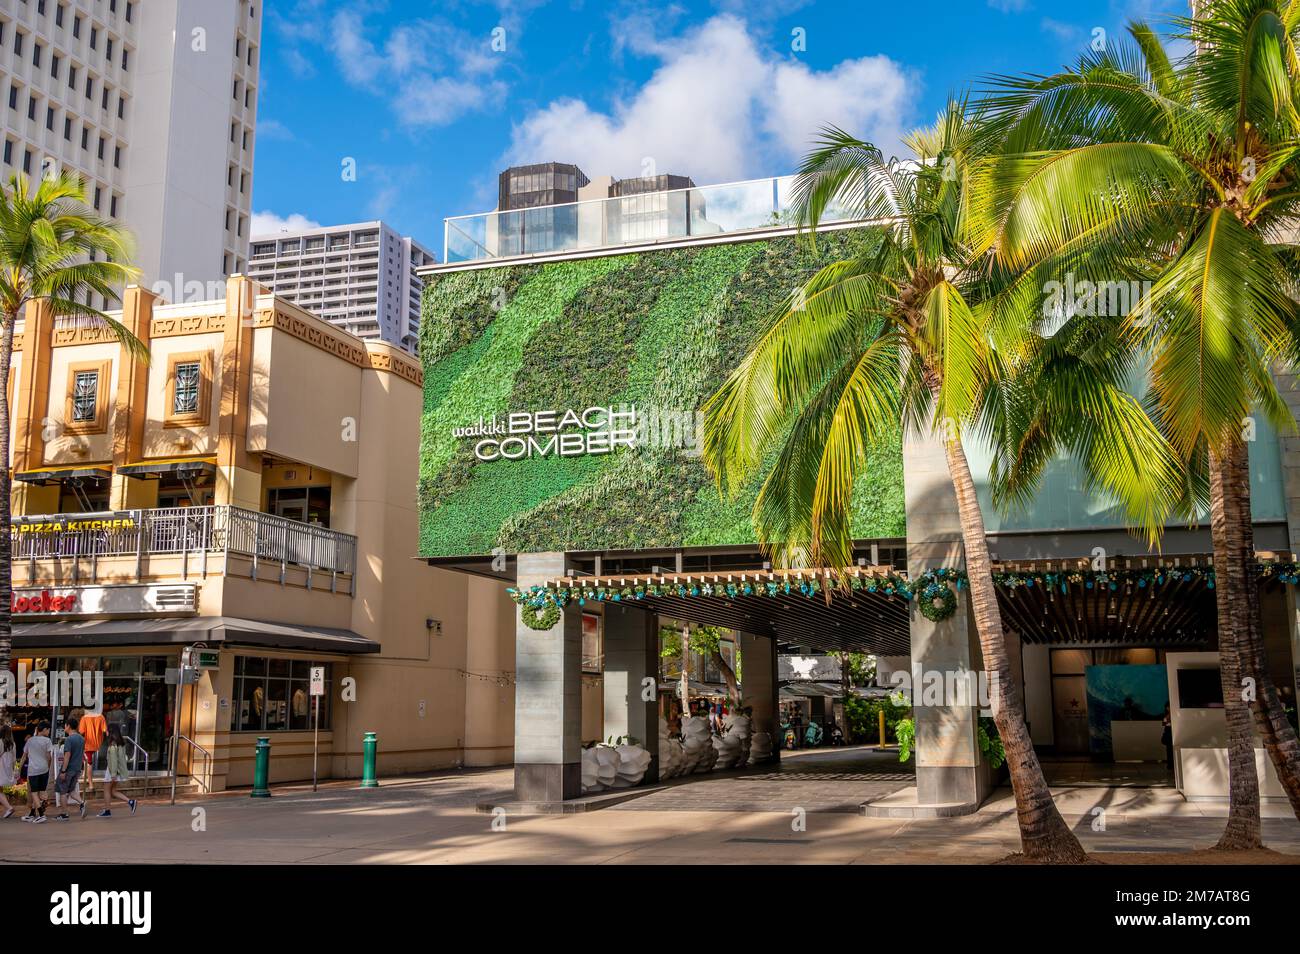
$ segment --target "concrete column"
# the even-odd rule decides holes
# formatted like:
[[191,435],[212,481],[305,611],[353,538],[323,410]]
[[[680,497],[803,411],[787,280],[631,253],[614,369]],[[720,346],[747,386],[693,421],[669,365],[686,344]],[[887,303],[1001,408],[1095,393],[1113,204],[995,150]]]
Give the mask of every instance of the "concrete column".
[[[941,622],[931,622],[921,614],[915,600],[911,606],[910,621],[913,708],[916,730],[917,808],[977,806],[981,796],[978,780],[977,705],[954,705],[940,693],[926,700],[925,675],[978,670],[981,664],[969,600],[962,593],[957,614]],[[965,566],[957,503],[941,442],[929,436],[907,435],[903,442],[907,528],[908,572],[913,580],[930,568]]]
[[616,603],[605,603],[603,622],[604,631],[603,732],[606,737],[630,736],[651,753],[652,760],[644,781],[658,781],[658,706],[657,701],[658,633],[655,614]]
[[772,742],[774,758],[779,759],[779,687],[776,639],[756,636],[742,632],[738,634],[742,666],[742,704],[753,709],[753,732],[769,732]]
[[[1293,554],[1300,554],[1300,435],[1284,433],[1278,434],[1278,439],[1288,533],[1289,547]],[[1279,693],[1285,692],[1289,688],[1289,697],[1283,700],[1294,706],[1300,695],[1300,622],[1293,590],[1286,586],[1286,595],[1291,664],[1290,679],[1278,680]],[[1274,369],[1274,380],[1293,417],[1300,421],[1300,374],[1279,364]]]
[[[562,611],[560,621],[549,631],[532,630],[516,618],[515,788],[515,799],[526,802],[557,802],[581,795],[581,611],[573,604]],[[521,590],[566,576],[565,554],[561,553],[520,554],[517,561],[517,585]]]
[[[149,364],[133,355],[123,343],[119,348],[117,389],[113,433],[113,462],[115,470],[111,480],[110,508],[116,510],[154,507],[157,503],[157,481],[136,479],[116,473],[116,468],[139,461],[143,454],[143,442],[148,400]],[[152,312],[158,296],[136,285],[125,288],[122,300],[122,324],[147,347],[151,340]]]
[[220,359],[220,395],[217,452],[217,472],[214,490],[214,504],[233,505],[260,511],[262,506],[261,463],[249,453],[247,435],[250,404],[250,386],[253,370],[253,329],[256,321],[255,306],[257,296],[264,291],[263,287],[243,276],[233,275],[227,278],[224,337]]

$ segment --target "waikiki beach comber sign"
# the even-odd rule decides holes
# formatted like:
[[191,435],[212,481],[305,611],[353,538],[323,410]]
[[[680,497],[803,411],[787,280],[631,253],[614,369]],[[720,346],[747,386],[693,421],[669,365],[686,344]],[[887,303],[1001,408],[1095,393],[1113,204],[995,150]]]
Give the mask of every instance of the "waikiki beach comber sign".
[[567,457],[608,454],[621,447],[634,447],[637,443],[637,413],[635,407],[589,407],[582,410],[570,409],[508,412],[504,415],[480,419],[475,424],[453,429],[453,437],[463,440],[474,440],[474,457],[484,462],[554,456]]

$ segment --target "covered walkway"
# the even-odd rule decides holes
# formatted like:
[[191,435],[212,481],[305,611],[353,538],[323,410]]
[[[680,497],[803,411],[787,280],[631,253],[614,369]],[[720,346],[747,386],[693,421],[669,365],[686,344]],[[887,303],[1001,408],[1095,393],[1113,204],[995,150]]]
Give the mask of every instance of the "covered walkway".
[[792,812],[796,807],[808,812],[844,812],[860,814],[862,804],[915,784],[913,763],[899,763],[897,749],[880,750],[867,746],[784,751],[779,762],[740,771],[698,774],[672,780],[637,797],[615,804],[608,810],[643,811]]

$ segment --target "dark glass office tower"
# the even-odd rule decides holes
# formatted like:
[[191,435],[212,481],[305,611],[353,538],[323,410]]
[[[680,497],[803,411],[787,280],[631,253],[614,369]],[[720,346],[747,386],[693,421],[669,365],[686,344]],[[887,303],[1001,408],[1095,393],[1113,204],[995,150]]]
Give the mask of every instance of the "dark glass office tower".
[[576,165],[561,163],[543,163],[509,168],[499,175],[498,255],[511,255],[554,251],[570,247],[576,242],[578,223],[578,190],[589,183],[589,179]]

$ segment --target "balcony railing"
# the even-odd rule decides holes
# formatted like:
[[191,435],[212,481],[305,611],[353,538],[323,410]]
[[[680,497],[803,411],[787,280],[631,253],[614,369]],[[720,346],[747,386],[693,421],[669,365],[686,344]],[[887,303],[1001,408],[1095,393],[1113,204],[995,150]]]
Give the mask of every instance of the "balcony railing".
[[[596,199],[565,204],[454,217],[444,220],[444,262],[449,264],[513,257],[638,245],[664,241],[797,226],[791,211],[795,177],[786,176],[691,188]],[[822,223],[851,222],[857,217],[850,209],[837,203],[825,210]]]
[[176,554],[180,555],[222,553],[246,556],[252,559],[254,577],[259,563],[293,565],[337,575],[355,573],[357,548],[355,536],[310,524],[232,506],[203,506],[73,514],[52,514],[11,518],[13,561],[72,560]]

